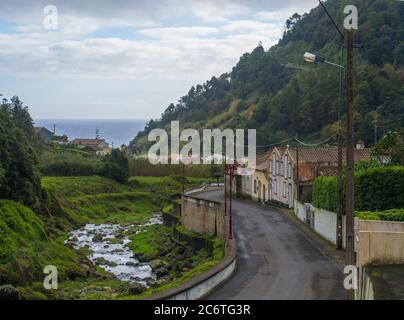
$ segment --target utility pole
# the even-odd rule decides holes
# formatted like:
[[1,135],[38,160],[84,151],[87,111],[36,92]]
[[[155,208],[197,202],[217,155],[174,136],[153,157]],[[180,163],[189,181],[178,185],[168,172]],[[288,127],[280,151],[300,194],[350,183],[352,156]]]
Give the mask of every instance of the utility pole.
[[[296,177],[297,195],[297,199],[299,202],[300,198],[300,186],[299,169],[299,145],[297,145],[296,150]],[[274,163],[274,167],[275,169],[275,165]]]
[[224,167],[224,189],[225,205],[224,216],[227,216],[227,164],[225,164]]
[[342,250],[343,248],[343,185],[342,176],[343,162],[342,139],[341,134],[339,131],[338,138],[338,181],[337,204],[337,228],[336,232],[337,236],[337,250]]
[[[339,97],[338,120],[338,134],[337,138],[338,148],[338,180],[337,203],[337,228],[336,233],[337,237],[336,242],[337,246],[337,250],[343,250],[343,180],[342,172],[343,168],[343,152],[342,145],[343,141],[341,131],[341,113],[343,97],[343,83],[344,69],[340,68],[340,82]],[[344,46],[342,43],[341,56],[341,65],[344,66]]]
[[186,192],[185,191],[185,165],[186,164],[182,163],[182,193]]
[[[348,101],[347,110],[347,137],[346,141],[347,145],[346,152],[346,161],[347,165],[346,182],[346,265],[349,266],[355,265],[354,238],[354,159],[354,147],[353,102],[353,30],[347,30],[346,35],[347,59],[347,103]],[[347,300],[354,300],[354,290],[347,290]]]
[[229,205],[229,232],[228,239],[231,240],[233,239],[232,219],[232,187],[233,177],[235,166],[234,164],[230,165],[230,186]]

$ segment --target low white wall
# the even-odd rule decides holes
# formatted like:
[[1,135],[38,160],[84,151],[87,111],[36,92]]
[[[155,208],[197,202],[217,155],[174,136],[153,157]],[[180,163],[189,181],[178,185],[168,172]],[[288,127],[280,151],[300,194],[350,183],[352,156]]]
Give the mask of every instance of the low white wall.
[[299,201],[295,200],[294,206],[294,210],[295,214],[301,221],[305,222],[306,216],[305,208],[304,204],[300,203]]
[[[324,238],[336,245],[337,233],[337,214],[333,212],[313,207],[314,211],[314,230],[320,235]],[[301,221],[306,222],[306,205],[298,201],[295,201],[294,210],[295,214]],[[346,237],[346,232],[345,228],[346,224],[345,222],[346,220],[344,215],[343,218],[343,228],[342,233],[343,243],[343,247],[345,247]]]
[[169,300],[196,300],[201,298],[205,296],[212,291],[212,290],[225,281],[232,275],[236,268],[236,259],[224,269],[218,273],[202,282],[190,288],[189,289],[169,298]]

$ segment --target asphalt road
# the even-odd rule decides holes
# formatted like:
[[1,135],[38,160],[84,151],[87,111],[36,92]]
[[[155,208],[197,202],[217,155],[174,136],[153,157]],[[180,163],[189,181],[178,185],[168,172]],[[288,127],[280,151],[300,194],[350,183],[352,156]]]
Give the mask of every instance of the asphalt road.
[[[261,206],[255,203],[233,200],[234,230],[237,242],[238,252],[238,268],[234,276],[207,298],[213,300],[234,300],[249,299],[277,300],[344,299],[343,275],[334,263],[315,246],[297,226],[278,210]],[[223,201],[223,191],[214,191],[201,194],[203,198]]]

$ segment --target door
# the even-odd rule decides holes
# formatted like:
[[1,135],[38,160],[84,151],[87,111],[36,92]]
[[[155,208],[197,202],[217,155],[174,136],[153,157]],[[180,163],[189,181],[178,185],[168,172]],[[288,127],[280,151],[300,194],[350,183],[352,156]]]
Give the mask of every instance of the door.
[[288,200],[289,208],[292,208],[293,206],[293,199],[292,194],[293,196],[292,189],[292,185],[290,184],[289,183],[287,192]]
[[266,187],[267,186],[263,185],[263,202],[267,201],[266,200]]
[[262,192],[261,187],[261,181],[259,181],[258,184],[258,201],[261,202],[261,190]]

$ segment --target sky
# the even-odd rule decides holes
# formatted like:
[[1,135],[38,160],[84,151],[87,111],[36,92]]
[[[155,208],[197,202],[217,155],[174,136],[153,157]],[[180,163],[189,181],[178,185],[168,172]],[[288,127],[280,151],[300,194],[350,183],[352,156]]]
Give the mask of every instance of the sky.
[[282,35],[286,19],[296,12],[303,14],[318,5],[318,0],[153,0],[45,0],[0,0],[0,94],[7,98],[17,94],[30,109],[33,119],[143,119],[158,118],[167,106],[186,94],[191,86],[204,82],[212,77],[230,71],[243,53],[252,51],[261,41],[266,50],[276,43]]

